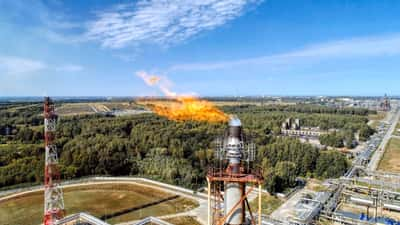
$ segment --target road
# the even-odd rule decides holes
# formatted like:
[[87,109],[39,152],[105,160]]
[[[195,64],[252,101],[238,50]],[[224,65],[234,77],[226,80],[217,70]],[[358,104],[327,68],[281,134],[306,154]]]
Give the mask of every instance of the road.
[[395,114],[389,122],[390,122],[390,127],[383,138],[381,143],[378,148],[373,155],[367,167],[367,169],[371,171],[375,171],[378,167],[381,157],[382,157],[385,150],[385,147],[392,136],[392,134],[396,128],[398,122],[400,117],[400,110],[397,110],[396,114]]

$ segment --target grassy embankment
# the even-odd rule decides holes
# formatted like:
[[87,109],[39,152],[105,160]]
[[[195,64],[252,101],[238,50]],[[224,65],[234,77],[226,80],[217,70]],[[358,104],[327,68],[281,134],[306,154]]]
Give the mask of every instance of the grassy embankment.
[[395,132],[394,130],[393,135],[400,136],[400,122],[399,122],[396,127]]
[[400,139],[396,138],[391,138],[385,148],[385,152],[379,164],[378,169],[383,171],[399,173],[400,171],[400,166],[399,162],[400,158]]
[[[198,205],[194,201],[181,197],[172,195],[155,189],[132,184],[98,184],[94,185],[88,185],[64,188],[64,198],[67,215],[79,212],[87,212],[97,217],[104,219],[111,224],[141,219],[150,216],[158,216],[176,213],[192,209]],[[43,191],[37,191],[9,200],[0,203],[0,224],[8,225],[29,224],[40,224],[42,220],[43,208]]]
[[175,217],[168,219],[164,220],[175,225],[201,225],[195,218],[188,216],[183,216],[181,217]]
[[[269,215],[283,203],[283,201],[282,200],[275,196],[269,195],[271,194],[262,193],[262,214],[267,215]],[[253,212],[257,212],[258,210],[258,198],[255,198],[254,200],[250,202],[250,206]]]

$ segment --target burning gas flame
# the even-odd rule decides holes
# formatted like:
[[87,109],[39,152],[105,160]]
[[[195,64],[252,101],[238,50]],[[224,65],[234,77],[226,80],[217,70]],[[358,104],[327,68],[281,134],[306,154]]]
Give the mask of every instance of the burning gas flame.
[[155,103],[151,105],[152,110],[159,115],[167,117],[169,119],[177,121],[193,120],[197,121],[218,122],[225,122],[229,120],[229,116],[214,106],[211,102],[204,100],[199,99],[193,96],[187,95],[179,95],[169,89],[170,83],[167,78],[155,75],[149,74],[143,71],[140,71],[135,74],[143,79],[148,86],[156,86],[167,96],[171,98],[176,101],[167,103],[159,102]]
[[182,97],[177,97],[176,100],[178,101],[168,104],[155,104],[152,109],[156,113],[162,116],[164,116],[172,120],[180,121],[189,120],[201,121],[216,122],[223,122],[228,120],[228,116],[224,113],[218,109],[211,103],[205,100],[201,100],[196,98],[192,96],[184,96]]
[[144,80],[146,84],[150,85],[148,86],[153,86],[158,83],[161,79],[161,78],[155,75],[147,74],[147,73],[143,71],[139,71],[138,73],[137,71],[137,76],[138,76]]

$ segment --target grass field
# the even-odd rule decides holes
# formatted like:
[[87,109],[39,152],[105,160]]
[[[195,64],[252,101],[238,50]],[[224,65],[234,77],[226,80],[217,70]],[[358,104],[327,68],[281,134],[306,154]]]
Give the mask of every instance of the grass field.
[[384,154],[379,164],[378,170],[380,170],[390,172],[400,172],[400,162],[399,164],[400,156],[400,139],[396,138],[391,138],[388,143]]
[[[268,194],[263,193],[262,196],[262,214],[267,215],[269,215],[283,203],[283,201],[276,197]],[[250,202],[250,207],[251,207],[253,212],[258,212],[258,198],[257,198]]]
[[188,216],[183,216],[181,217],[175,217],[168,219],[164,220],[175,225],[201,225],[195,218]]
[[316,179],[309,179],[307,180],[306,189],[317,192],[322,192],[327,190],[327,187],[322,184],[324,183],[320,180]]
[[382,120],[386,117],[387,113],[388,112],[380,111],[376,114],[369,114],[368,117],[369,120],[378,120],[378,121]]
[[81,115],[99,113],[110,112],[114,110],[127,110],[142,109],[142,107],[132,102],[87,102],[83,103],[66,103],[56,108],[56,111],[59,115],[64,116]]
[[12,107],[6,110],[9,112],[16,112],[18,110],[24,109],[37,106],[41,106],[41,104],[25,104],[23,105]]
[[378,120],[374,120],[369,124],[371,128],[375,129],[378,128],[378,127],[380,123],[380,121]]
[[398,123],[394,132],[393,131],[393,135],[395,135],[400,136],[400,123]]
[[63,105],[56,108],[56,113],[62,116],[77,115],[92,114],[96,112],[90,107],[91,106],[87,103],[66,103],[68,104],[63,104]]
[[[99,218],[103,217],[107,222],[112,224],[122,222],[141,219],[150,216],[158,216],[165,215],[192,209],[197,206],[197,203],[182,197],[172,195],[155,189],[133,184],[113,184],[104,184],[88,185],[66,188],[64,190],[64,198],[67,214],[71,214],[79,212],[87,212]],[[43,209],[43,191],[39,191],[31,193],[0,203],[0,224],[5,225],[36,224],[40,224],[42,219]],[[142,207],[141,209],[135,209]]]
[[387,112],[380,111],[376,114],[372,114],[368,115],[368,119],[370,122],[370,126],[375,129],[376,128],[377,128],[382,120],[386,117],[387,113]]
[[127,110],[142,109],[142,107],[133,102],[103,102],[105,103],[100,103],[109,109],[112,110]]

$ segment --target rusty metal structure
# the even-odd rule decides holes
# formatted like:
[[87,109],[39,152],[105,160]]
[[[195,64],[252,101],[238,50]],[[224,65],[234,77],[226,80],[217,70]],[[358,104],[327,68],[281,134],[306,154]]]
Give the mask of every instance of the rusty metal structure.
[[[229,122],[229,125],[223,138],[217,139],[215,149],[215,163],[209,167],[207,175],[208,189],[208,225],[261,225],[261,187],[263,179],[260,169],[253,168],[252,163],[255,159],[256,152],[254,143],[246,142],[242,127],[241,122],[237,117],[232,117]],[[257,217],[252,210],[248,201],[248,196],[258,187],[258,210]]]
[[60,186],[60,175],[58,165],[58,157],[57,148],[55,144],[57,115],[56,115],[53,101],[49,97],[45,97],[44,102],[44,127],[45,135],[44,133],[45,141],[45,162],[44,185],[44,220],[43,218],[44,225],[52,225],[56,223],[59,219],[63,218],[65,214],[63,196],[62,190]]

